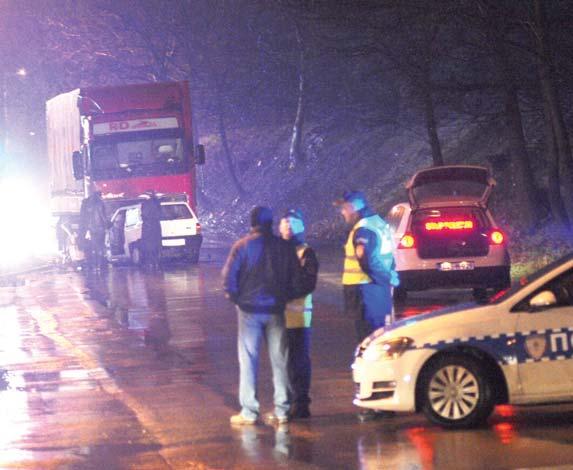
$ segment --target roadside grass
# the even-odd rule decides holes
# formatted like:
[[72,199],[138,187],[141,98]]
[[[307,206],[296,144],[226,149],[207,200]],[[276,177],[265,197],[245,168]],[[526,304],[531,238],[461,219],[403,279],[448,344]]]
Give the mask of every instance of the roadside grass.
[[553,225],[546,225],[531,233],[520,232],[516,230],[512,232],[508,230],[509,242],[509,249],[511,257],[511,274],[512,280],[516,280],[528,275],[548,264],[573,251],[573,234],[560,227]]

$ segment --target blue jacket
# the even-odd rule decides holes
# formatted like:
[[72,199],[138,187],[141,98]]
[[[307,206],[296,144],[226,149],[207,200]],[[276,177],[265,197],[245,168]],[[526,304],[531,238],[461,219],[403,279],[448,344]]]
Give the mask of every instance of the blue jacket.
[[236,242],[232,247],[223,270],[223,287],[227,297],[245,311],[253,313],[283,313],[286,302],[298,295],[296,291],[296,280],[298,273],[299,263],[294,246],[269,232],[254,228],[249,234]]

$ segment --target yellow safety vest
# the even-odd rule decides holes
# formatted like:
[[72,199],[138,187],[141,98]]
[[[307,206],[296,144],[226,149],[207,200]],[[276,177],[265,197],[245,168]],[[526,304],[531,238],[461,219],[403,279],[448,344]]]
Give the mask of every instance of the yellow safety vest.
[[[299,328],[308,328],[311,326],[312,316],[312,293],[305,296],[288,302],[285,307],[285,316],[286,328],[290,329]],[[302,244],[297,247],[297,254],[300,261],[308,245]]]
[[358,229],[364,227],[375,232],[378,236],[380,240],[380,250],[379,255],[389,259],[390,265],[392,260],[392,250],[393,244],[392,235],[388,225],[377,215],[373,215],[361,219],[354,225],[348,237],[345,247],[345,254],[344,269],[342,279],[342,285],[349,285],[365,284],[373,282],[368,274],[363,271],[356,255],[355,247],[353,242],[355,233]]

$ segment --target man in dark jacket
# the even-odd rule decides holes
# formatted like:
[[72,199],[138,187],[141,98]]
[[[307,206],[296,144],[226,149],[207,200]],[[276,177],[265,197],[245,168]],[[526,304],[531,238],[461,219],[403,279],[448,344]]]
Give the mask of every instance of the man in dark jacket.
[[257,373],[261,341],[264,335],[267,343],[272,370],[274,390],[274,413],[268,415],[267,420],[278,424],[287,422],[289,409],[287,361],[288,363],[288,345],[284,314],[285,303],[296,295],[294,285],[298,267],[298,259],[293,245],[273,235],[272,230],[273,215],[271,209],[264,207],[255,207],[251,213],[251,232],[234,244],[223,269],[224,289],[226,296],[236,305],[238,314],[238,355],[240,370],[239,398],[242,412],[231,417],[231,424],[254,424],[258,421],[260,407],[257,395]]
[[160,260],[162,236],[160,220],[161,220],[161,204],[154,191],[148,191],[147,194],[150,197],[142,202],[141,208],[142,228],[142,235],[143,259],[144,263],[151,269],[158,269]]
[[86,256],[88,267],[96,271],[100,271],[104,267],[105,259],[105,235],[108,224],[105,207],[99,191],[95,191],[87,198],[82,201],[80,212],[80,236]]

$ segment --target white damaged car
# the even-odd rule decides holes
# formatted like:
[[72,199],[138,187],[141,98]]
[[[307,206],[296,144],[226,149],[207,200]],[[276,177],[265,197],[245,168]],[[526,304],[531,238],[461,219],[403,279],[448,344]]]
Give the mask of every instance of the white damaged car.
[[530,405],[573,401],[573,252],[521,281],[509,289],[496,294],[485,304],[471,303],[444,309],[402,320],[374,332],[357,347],[352,367],[355,390],[354,404],[364,408],[401,412],[422,412],[433,422],[448,428],[467,428],[485,423],[496,404]]

